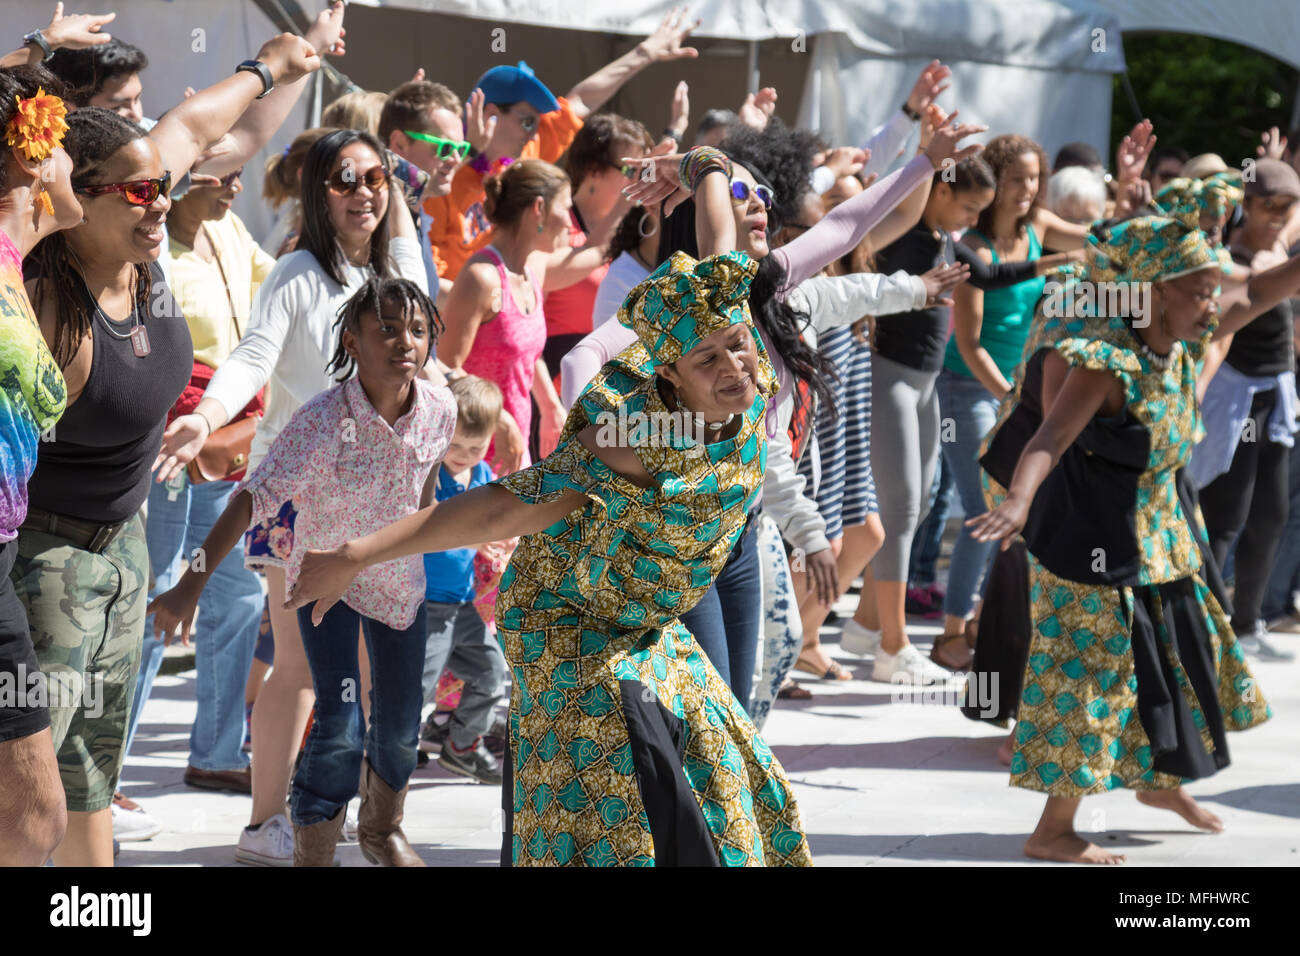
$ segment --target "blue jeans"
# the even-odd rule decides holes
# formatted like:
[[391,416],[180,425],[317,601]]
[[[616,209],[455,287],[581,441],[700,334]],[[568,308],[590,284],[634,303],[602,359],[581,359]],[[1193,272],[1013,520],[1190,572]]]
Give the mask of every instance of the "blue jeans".
[[1274,564],[1270,574],[1261,608],[1261,617],[1266,622],[1292,613],[1292,592],[1300,588],[1300,435],[1289,453],[1289,505],[1287,517],[1274,557]]
[[937,467],[928,507],[924,517],[913,538],[909,559],[908,586],[920,588],[934,585],[937,579],[936,567],[954,492],[954,483],[951,470],[941,456]]
[[[945,369],[940,374],[937,385],[942,419],[941,445],[944,462],[950,468],[966,519],[986,512],[981,483],[981,468],[978,460],[981,443],[996,422],[998,401],[977,379]],[[997,542],[976,542],[964,525],[958,533],[952,554],[944,610],[949,615],[965,618],[972,612],[975,601],[982,593],[984,580]]]
[[[421,600],[415,621],[406,630],[397,630],[362,615],[341,601],[330,608],[318,628],[311,623],[312,604],[299,610],[298,618],[316,697],[314,720],[291,791],[292,822],[302,827],[332,819],[358,792],[363,753],[376,774],[395,792],[404,789],[415,767],[423,696],[421,678],[424,664],[427,632],[425,605]],[[372,680],[370,722],[367,732],[360,700],[360,679],[357,637],[359,625],[363,631],[370,662]]]
[[[203,770],[239,770],[249,767],[249,758],[241,749],[246,736],[245,691],[264,600],[259,576],[244,567],[242,540],[211,574],[197,609],[195,649],[197,715],[190,734],[190,765]],[[145,533],[155,581],[149,593],[150,600],[175,585],[225,507],[236,484],[222,480],[194,485],[187,480],[173,501],[165,485],[151,485]],[[129,724],[127,746],[128,752],[163,657],[164,643],[153,638],[153,615],[146,617],[144,644]]]
[[753,516],[714,585],[694,608],[679,617],[722,679],[730,688],[744,709],[748,712],[762,615],[761,571],[756,541],[757,516]]

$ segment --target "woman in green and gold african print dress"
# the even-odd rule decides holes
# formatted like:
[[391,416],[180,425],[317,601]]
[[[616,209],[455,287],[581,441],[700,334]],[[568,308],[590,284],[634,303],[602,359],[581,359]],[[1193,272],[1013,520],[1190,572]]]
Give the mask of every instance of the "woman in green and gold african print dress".
[[309,554],[293,597],[295,607],[315,601],[320,616],[361,567],[405,555],[524,535],[502,579],[497,606],[498,630],[512,671],[511,752],[504,795],[507,823],[503,860],[518,865],[808,865],[811,861],[796,803],[784,773],[741,707],[677,618],[707,591],[745,530],[747,514],[761,486],[766,458],[765,408],[776,381],[746,304],[756,264],[742,253],[732,252],[697,261],[679,252],[631,292],[618,317],[637,332],[638,341],[605,367],[574,406],[555,452],[531,467],[410,517],[333,552]]
[[[1196,532],[1180,500],[1176,477],[1202,433],[1195,392],[1199,364],[1211,337],[1232,332],[1300,285],[1300,259],[1254,277],[1218,320],[1219,261],[1199,230],[1172,219],[1143,216],[1089,239],[1088,260],[1042,307],[1010,395],[982,456],[997,507],[970,522],[978,539],[1008,542],[1022,530],[1029,553],[1029,616],[1032,626],[1011,765],[1011,784],[1047,793],[1047,806],[1024,850],[1031,857],[1062,861],[1111,863],[1123,860],[1078,837],[1072,822],[1081,796],[1127,787],[1146,803],[1176,811],[1198,827],[1218,831],[1223,825],[1183,791],[1182,781],[1206,777],[1228,764],[1225,731],[1251,728],[1270,714],[1218,601],[1205,583]],[[1122,285],[1132,308],[1117,316],[1092,307]]]

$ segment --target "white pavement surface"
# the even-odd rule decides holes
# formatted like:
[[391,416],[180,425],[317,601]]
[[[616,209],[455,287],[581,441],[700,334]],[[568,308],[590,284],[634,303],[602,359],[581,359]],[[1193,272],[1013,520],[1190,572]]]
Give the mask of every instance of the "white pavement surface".
[[[956,707],[895,702],[892,686],[870,681],[870,663],[830,647],[831,651],[857,675],[855,681],[807,681],[816,696],[807,702],[779,701],[764,733],[794,783],[816,863],[823,865],[875,865],[932,866],[948,864],[1038,865],[1023,858],[1020,850],[1042,807],[1041,795],[1007,787],[1007,773],[994,756],[1004,732],[963,718]],[[1125,791],[1085,799],[1076,825],[1102,846],[1128,854],[1129,866],[1300,866],[1300,663],[1262,664],[1252,660],[1252,667],[1276,715],[1273,720],[1250,731],[1229,736],[1233,764],[1213,778],[1189,785],[1189,791],[1226,822],[1225,834],[1200,834],[1174,814],[1141,805]],[[231,865],[240,829],[249,821],[250,797],[194,790],[182,784],[194,707],[193,670],[157,679],[123,776],[122,789],[164,825],[164,832],[150,841],[123,844],[118,865]],[[439,866],[496,866],[500,842],[499,790],[450,775],[435,760],[413,776],[403,829],[427,864]],[[343,844],[337,854],[344,865],[367,866],[355,844]],[[911,633],[925,651],[937,628],[917,621]],[[836,607],[844,618],[850,616],[856,600],[851,594]],[[1278,642],[1300,651],[1300,635],[1281,635]]]

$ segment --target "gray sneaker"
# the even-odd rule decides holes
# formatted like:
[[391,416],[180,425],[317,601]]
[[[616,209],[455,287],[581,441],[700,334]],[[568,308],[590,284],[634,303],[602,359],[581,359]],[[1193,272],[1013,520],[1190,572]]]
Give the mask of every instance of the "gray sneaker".
[[1267,639],[1268,631],[1263,622],[1257,622],[1255,629],[1251,632],[1237,637],[1238,643],[1246,654],[1256,657],[1262,661],[1275,662],[1287,662],[1295,659],[1296,655],[1294,651],[1283,649]]
[[503,779],[501,767],[496,758],[488,751],[480,737],[471,749],[458,752],[449,741],[442,749],[438,761],[441,766],[454,773],[471,778],[481,783],[500,786]]

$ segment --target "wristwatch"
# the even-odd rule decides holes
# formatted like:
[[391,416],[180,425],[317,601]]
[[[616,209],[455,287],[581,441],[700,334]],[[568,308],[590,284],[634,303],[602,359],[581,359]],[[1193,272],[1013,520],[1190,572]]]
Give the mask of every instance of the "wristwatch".
[[669,138],[680,144],[682,136],[670,127],[666,127],[661,134],[664,137]]
[[48,61],[52,56],[54,51],[39,29],[24,35],[23,40],[23,46],[34,43],[40,47],[43,51],[42,62]]
[[920,112],[913,110],[906,101],[899,109],[913,121],[920,121],[922,117]]
[[257,74],[263,83],[263,92],[255,98],[260,99],[264,98],[274,87],[273,76],[268,66],[261,61],[253,59],[241,62],[236,68],[236,73],[245,71]]

